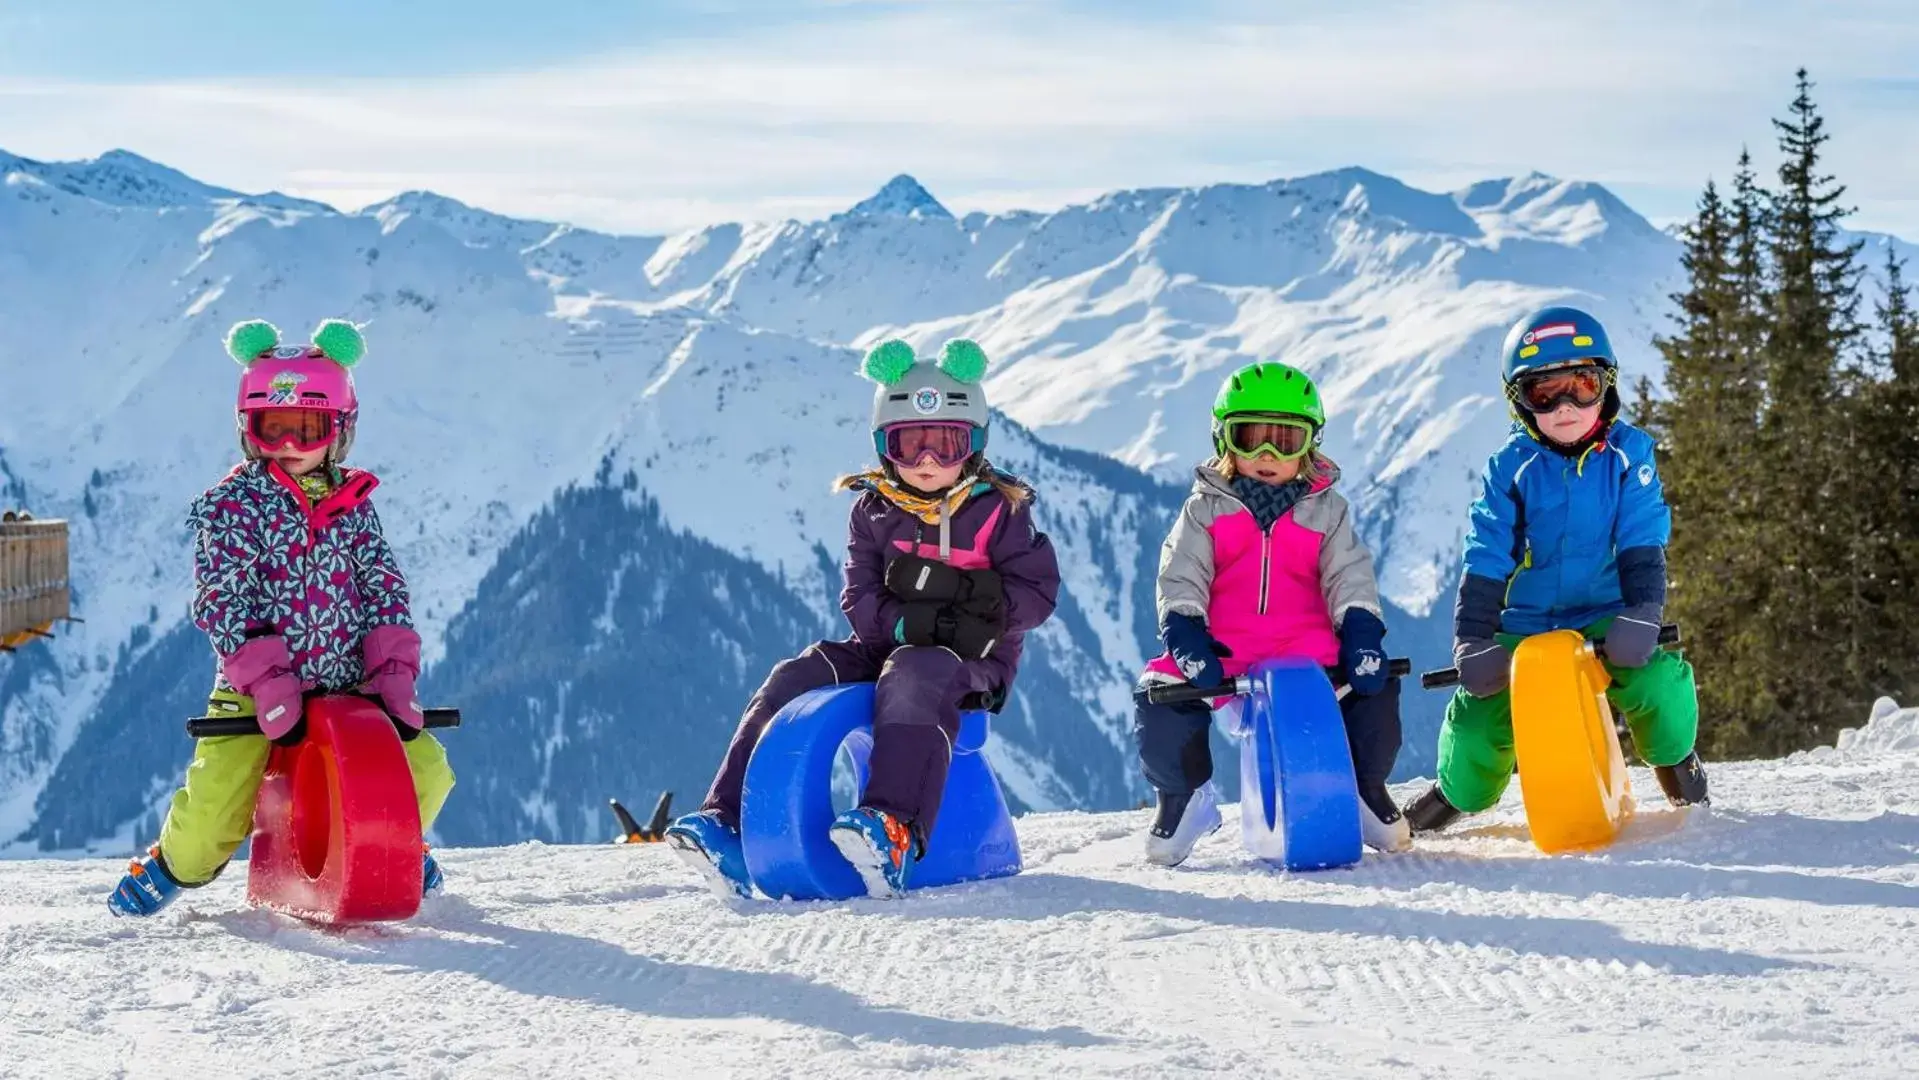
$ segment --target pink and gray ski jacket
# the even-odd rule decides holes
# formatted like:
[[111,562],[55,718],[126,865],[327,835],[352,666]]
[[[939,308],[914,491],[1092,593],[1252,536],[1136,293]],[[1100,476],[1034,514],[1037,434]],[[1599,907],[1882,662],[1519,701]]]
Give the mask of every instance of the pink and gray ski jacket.
[[[270,459],[245,462],[193,503],[188,520],[196,531],[194,623],[207,633],[218,656],[229,657],[250,638],[277,634],[285,639],[297,676],[310,688],[339,693],[363,682],[363,638],[378,626],[412,627],[407,587],[369,498],[379,481],[366,471],[342,468],[332,493],[317,503],[311,503],[296,481]],[[231,689],[223,674],[218,686]]]
[[[1162,549],[1157,582],[1157,614],[1160,625],[1172,611],[1204,618],[1211,635],[1233,652],[1221,662],[1228,677],[1243,674],[1256,662],[1286,656],[1305,657],[1328,667],[1339,662],[1338,629],[1348,611],[1356,607],[1381,615],[1371,554],[1353,531],[1348,502],[1333,489],[1340,473],[1325,461],[1326,474],[1264,533],[1222,474],[1207,465],[1197,468],[1195,483]],[[1148,672],[1175,681],[1183,678],[1170,656],[1164,654],[1148,663]]]

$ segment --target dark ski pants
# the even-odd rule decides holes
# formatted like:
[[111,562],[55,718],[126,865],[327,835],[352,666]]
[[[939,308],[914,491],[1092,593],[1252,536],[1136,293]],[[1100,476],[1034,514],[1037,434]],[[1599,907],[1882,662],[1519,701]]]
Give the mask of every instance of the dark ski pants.
[[[1156,791],[1171,794],[1189,794],[1212,778],[1213,763],[1208,740],[1212,712],[1205,702],[1158,706],[1148,702],[1143,688],[1136,690],[1135,733],[1143,775]],[[1402,737],[1399,709],[1401,679],[1391,678],[1381,693],[1368,697],[1350,693],[1340,702],[1359,793],[1378,818],[1389,820],[1398,813],[1385,785],[1396,760]]]
[[844,683],[875,682],[874,738],[862,805],[887,812],[913,825],[923,845],[937,818],[960,718],[959,701],[972,692],[991,689],[992,673],[944,648],[909,646],[874,649],[855,640],[818,642],[796,657],[777,663],[747,706],[702,808],[716,812],[730,825],[738,825],[743,784],[749,758],[766,726],[784,707],[806,691]]

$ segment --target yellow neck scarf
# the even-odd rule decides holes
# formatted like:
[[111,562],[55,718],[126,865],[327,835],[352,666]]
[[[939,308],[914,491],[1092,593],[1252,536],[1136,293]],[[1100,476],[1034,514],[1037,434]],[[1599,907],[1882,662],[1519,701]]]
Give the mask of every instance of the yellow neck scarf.
[[950,518],[970,498],[977,481],[977,476],[964,476],[944,495],[928,496],[920,495],[889,477],[882,469],[871,469],[861,474],[857,482],[871,487],[890,502],[929,525],[939,525],[943,516]]

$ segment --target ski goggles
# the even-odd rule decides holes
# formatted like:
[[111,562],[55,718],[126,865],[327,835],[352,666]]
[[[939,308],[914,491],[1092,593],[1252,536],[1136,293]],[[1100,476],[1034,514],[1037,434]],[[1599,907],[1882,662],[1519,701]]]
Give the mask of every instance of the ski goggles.
[[963,421],[910,421],[886,426],[881,433],[881,451],[884,457],[897,466],[909,468],[917,465],[929,454],[941,468],[959,465],[974,453],[974,430],[972,425]]
[[1252,415],[1228,418],[1223,425],[1222,440],[1226,449],[1235,455],[1251,458],[1266,454],[1284,461],[1300,458],[1312,449],[1316,433],[1315,426],[1309,421],[1297,418]]
[[1515,404],[1532,413],[1547,413],[1568,402],[1582,409],[1599,403],[1613,384],[1614,375],[1611,369],[1596,365],[1555,369],[1519,375],[1512,385],[1510,395]]
[[335,413],[331,410],[287,407],[258,409],[247,413],[247,434],[262,451],[273,452],[289,447],[298,453],[308,453],[325,447],[334,439],[338,426]]

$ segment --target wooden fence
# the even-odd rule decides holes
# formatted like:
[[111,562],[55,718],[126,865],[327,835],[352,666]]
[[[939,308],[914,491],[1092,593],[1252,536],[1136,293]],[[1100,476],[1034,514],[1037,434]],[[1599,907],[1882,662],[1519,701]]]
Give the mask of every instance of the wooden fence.
[[53,623],[70,617],[68,525],[64,520],[34,520],[8,512],[0,517],[0,649],[9,650],[47,632]]

